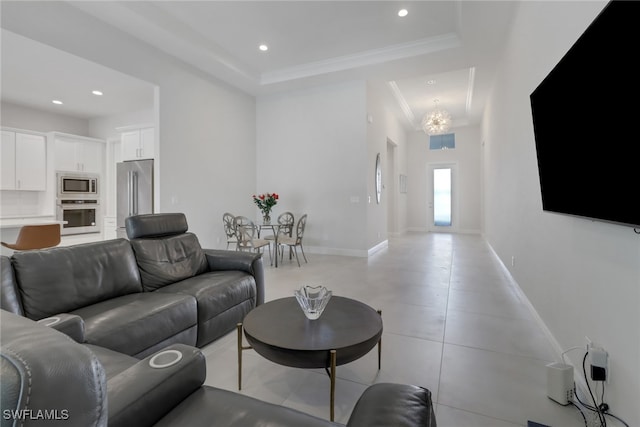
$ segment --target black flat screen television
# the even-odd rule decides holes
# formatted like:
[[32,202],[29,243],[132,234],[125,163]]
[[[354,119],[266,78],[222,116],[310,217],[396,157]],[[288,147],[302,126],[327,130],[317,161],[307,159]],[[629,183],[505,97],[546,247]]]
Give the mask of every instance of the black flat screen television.
[[543,210],[583,217],[640,228],[640,67],[636,64],[640,58],[640,1],[610,1],[570,49],[530,96]]

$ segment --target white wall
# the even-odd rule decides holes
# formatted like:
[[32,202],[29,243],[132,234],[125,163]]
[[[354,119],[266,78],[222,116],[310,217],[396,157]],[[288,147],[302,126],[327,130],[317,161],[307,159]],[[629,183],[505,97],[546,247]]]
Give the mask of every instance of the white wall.
[[255,191],[256,176],[255,153],[255,99],[224,84],[127,35],[63,2],[15,2],[3,5],[3,26],[11,31],[159,86],[159,151],[162,162],[160,166],[160,210],[164,212],[185,212],[191,230],[197,234],[204,247],[224,247],[225,240],[221,214],[226,211],[239,211],[252,202],[246,197]]
[[400,193],[399,182],[399,175],[408,175],[408,140],[406,130],[393,113],[386,109],[385,110],[384,116],[385,120],[385,132],[389,140],[396,144],[394,151],[394,156],[395,164],[392,169],[394,170],[395,174],[386,178],[387,192],[391,191],[395,191],[395,222],[388,230],[390,234],[401,234],[407,231],[408,227],[407,223],[408,203],[408,193]]
[[[281,198],[273,212],[275,216],[286,210],[292,211],[296,219],[303,213],[309,214],[304,246],[311,252],[367,256],[370,249],[387,241],[387,221],[388,209],[395,209],[396,216],[403,218],[406,213],[406,200],[399,197],[395,206],[389,206],[390,192],[398,190],[387,184],[380,204],[376,204],[374,178],[376,153],[381,153],[383,174],[387,183],[395,182],[399,173],[407,173],[405,132],[395,117],[385,108],[379,87],[363,81],[355,81],[260,97],[257,102],[257,144],[258,192],[277,192]],[[396,143],[394,168],[396,177],[386,177],[385,173],[390,170],[387,157],[387,139]],[[259,212],[253,207],[236,214],[259,218]],[[404,219],[397,221],[400,227],[406,227]]]
[[[398,234],[406,230],[406,214],[407,198],[405,193],[399,194],[399,174],[407,174],[406,149],[406,132],[398,120],[385,104],[385,98],[389,99],[388,87],[384,84],[367,83],[367,165],[365,169],[363,178],[367,185],[367,195],[371,197],[371,202],[368,206],[367,245],[369,249],[387,240],[389,234]],[[378,152],[381,156],[383,187],[380,204],[376,204],[375,177],[375,162]]]
[[[493,89],[483,125],[485,186],[485,235],[505,265],[510,266],[512,256],[516,257],[515,266],[508,268],[557,342],[558,350],[586,344],[585,336],[603,345],[610,355],[610,381],[606,386],[605,398],[613,413],[623,418],[630,425],[640,425],[640,410],[638,404],[640,388],[640,236],[630,228],[542,211],[529,97],[531,93],[602,9],[606,2],[520,2],[507,50]],[[568,354],[573,364],[581,368],[583,352],[573,351]],[[558,125],[571,126],[577,125],[560,121]]]
[[38,191],[28,191],[0,190],[0,217],[8,218],[15,217],[24,217],[44,215],[54,215],[53,209],[46,204],[47,199],[44,192]]
[[0,120],[1,126],[11,127],[42,132],[56,131],[66,133],[84,136],[88,136],[89,123],[88,120],[49,112],[29,107],[6,102],[1,102]]
[[456,165],[457,179],[456,188],[458,193],[456,199],[452,230],[457,232],[466,233],[479,233],[482,227],[481,220],[481,149],[480,128],[476,126],[451,129],[455,136],[455,142],[456,148],[452,150],[429,150],[429,136],[419,131],[411,132],[408,137],[408,166],[409,170],[408,187],[408,226],[410,230],[424,231],[429,230],[428,218],[429,190],[433,184],[427,170],[430,164],[452,163]]
[[[305,233],[305,247],[315,252],[338,253],[353,255],[364,255],[368,249],[366,236],[367,222],[367,187],[364,175],[368,165],[366,142],[366,85],[363,80],[285,93],[259,97],[257,101],[257,189],[258,193],[277,192],[281,197],[273,212],[272,218],[285,210],[291,211],[296,219],[303,213],[309,214]],[[251,192],[245,195],[247,207],[235,213],[257,218],[260,212],[251,204]],[[352,198],[357,198],[358,202],[352,202]]]
[[156,121],[154,113],[154,107],[151,106],[147,109],[128,112],[124,112],[112,116],[96,118],[89,120],[89,132],[91,137],[107,140],[111,138],[119,138],[120,134],[115,128],[126,126],[142,124],[154,124]]

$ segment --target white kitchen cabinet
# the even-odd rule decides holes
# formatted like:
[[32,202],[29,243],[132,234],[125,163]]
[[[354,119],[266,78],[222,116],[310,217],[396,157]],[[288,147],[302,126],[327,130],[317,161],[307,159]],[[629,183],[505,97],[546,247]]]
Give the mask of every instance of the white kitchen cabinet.
[[152,159],[155,157],[155,133],[153,127],[148,127],[146,128],[137,129],[126,131],[121,133],[121,140],[122,160],[129,160]]
[[2,167],[0,189],[5,190],[45,191],[47,182],[46,139],[44,135],[2,130],[1,157],[1,163]]
[[104,157],[105,143],[101,142],[100,143],[94,142],[85,142],[83,145],[79,156],[84,172],[88,172],[101,174],[103,169],[103,161]]
[[103,228],[104,240],[108,240],[117,238],[117,232],[116,234],[117,226],[117,218],[113,216],[104,216],[103,219]]
[[59,171],[66,171],[81,172],[101,174],[103,168],[104,148],[105,144],[101,141],[88,138],[67,136],[55,136],[55,169]]
[[1,133],[1,151],[0,149],[1,174],[0,189],[4,190],[8,189],[11,190],[15,189],[15,133],[3,130]]

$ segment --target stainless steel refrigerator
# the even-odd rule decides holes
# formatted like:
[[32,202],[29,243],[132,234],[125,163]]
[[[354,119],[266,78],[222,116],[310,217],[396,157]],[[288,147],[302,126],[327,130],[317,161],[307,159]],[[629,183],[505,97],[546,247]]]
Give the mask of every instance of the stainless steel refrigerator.
[[125,227],[125,218],[133,215],[153,213],[154,197],[153,164],[153,160],[142,160],[138,161],[128,161],[117,163],[117,189],[116,193],[117,203],[117,237],[122,237],[127,238]]

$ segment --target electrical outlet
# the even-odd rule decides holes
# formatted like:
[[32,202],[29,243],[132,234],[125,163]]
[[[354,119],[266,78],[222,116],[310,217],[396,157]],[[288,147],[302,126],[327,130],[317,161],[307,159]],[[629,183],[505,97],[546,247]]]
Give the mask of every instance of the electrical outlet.
[[585,336],[586,344],[586,349],[589,355],[590,377],[591,381],[604,381],[608,384],[610,380],[610,374],[608,364],[608,354],[603,347],[594,342],[587,336]]
[[603,348],[596,346],[592,344],[589,354],[590,361],[591,367],[591,379],[594,381],[608,381],[609,377],[608,360],[608,354]]

